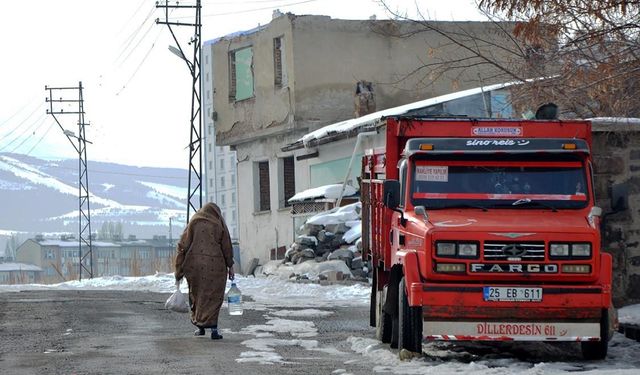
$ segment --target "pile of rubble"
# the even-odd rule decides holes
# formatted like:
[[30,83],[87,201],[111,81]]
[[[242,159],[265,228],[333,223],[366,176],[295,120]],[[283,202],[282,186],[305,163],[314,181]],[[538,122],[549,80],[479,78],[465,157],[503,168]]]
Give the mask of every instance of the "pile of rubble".
[[369,268],[362,258],[361,225],[361,203],[358,202],[318,214],[308,219],[299,230],[300,235],[285,253],[284,264],[295,265],[305,262],[321,262],[329,260],[339,260],[345,263],[351,274],[342,274],[344,278],[352,277],[357,279],[369,277]]

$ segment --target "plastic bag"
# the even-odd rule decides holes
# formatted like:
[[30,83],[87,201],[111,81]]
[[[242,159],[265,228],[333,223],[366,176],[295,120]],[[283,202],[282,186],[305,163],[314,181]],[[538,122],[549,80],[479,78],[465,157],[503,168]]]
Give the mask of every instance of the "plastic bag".
[[176,290],[167,300],[165,304],[165,308],[175,312],[186,313],[190,311],[190,309],[187,298],[180,290],[180,280],[176,284]]

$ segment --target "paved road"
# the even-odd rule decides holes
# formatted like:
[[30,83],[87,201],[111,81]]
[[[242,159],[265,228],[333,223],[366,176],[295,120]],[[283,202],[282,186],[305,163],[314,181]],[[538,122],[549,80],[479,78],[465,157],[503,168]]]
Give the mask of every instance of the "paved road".
[[[237,358],[255,355],[255,348],[248,347],[245,340],[256,339],[256,334],[240,333],[243,327],[268,323],[265,311],[246,310],[242,317],[229,317],[224,308],[221,314],[220,323],[225,339],[215,342],[206,337],[193,337],[193,328],[186,315],[166,311],[163,306],[168,294],[143,292],[93,291],[26,291],[11,293],[0,293],[0,374],[253,374],[330,374],[334,371],[356,374],[371,374],[371,367],[364,358],[353,353],[345,340],[350,336],[373,336],[375,331],[367,325],[367,308],[342,309],[327,317],[289,318],[298,321],[313,320],[319,335],[311,337],[292,337],[290,332],[271,332],[275,339],[282,339],[274,353],[282,357],[283,363],[265,365],[256,362],[238,363]],[[318,348],[334,348],[338,350],[313,351],[303,348],[291,339],[306,341],[318,340]],[[357,355],[360,359],[352,362]]]
[[[219,324],[225,337],[220,341],[213,341],[206,337],[193,337],[193,328],[186,314],[173,313],[163,308],[168,294],[146,292],[90,291],[57,291],[0,292],[0,374],[208,374],[301,375],[394,373],[398,368],[379,366],[390,357],[397,362],[397,351],[379,351],[380,345],[366,355],[353,352],[349,337],[373,339],[375,330],[368,326],[368,307],[317,309],[309,316],[299,309],[270,307],[246,310],[242,317],[230,317],[223,307]],[[440,366],[449,373],[471,371],[482,363],[488,373],[517,373],[527,370],[544,373],[572,372],[602,370],[635,372],[640,366],[640,344],[617,335],[611,345],[609,358],[602,362],[582,362],[576,345],[522,344],[469,344],[433,343],[428,345],[419,369],[407,367],[405,373],[420,373],[437,372]],[[290,316],[292,310],[297,310],[298,315]],[[322,309],[328,316],[318,316]]]

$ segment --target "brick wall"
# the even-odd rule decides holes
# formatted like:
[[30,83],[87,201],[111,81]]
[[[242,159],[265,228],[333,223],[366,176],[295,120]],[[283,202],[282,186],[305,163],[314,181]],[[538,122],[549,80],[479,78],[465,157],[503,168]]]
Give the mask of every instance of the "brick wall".
[[604,225],[602,245],[604,250],[612,254],[614,272],[613,289],[614,302],[617,307],[640,302],[640,123],[610,123],[603,121],[593,121],[593,149],[595,182],[596,204],[602,208],[605,214],[611,211],[611,185],[626,184],[629,193],[628,197],[629,209],[615,214],[604,215]]

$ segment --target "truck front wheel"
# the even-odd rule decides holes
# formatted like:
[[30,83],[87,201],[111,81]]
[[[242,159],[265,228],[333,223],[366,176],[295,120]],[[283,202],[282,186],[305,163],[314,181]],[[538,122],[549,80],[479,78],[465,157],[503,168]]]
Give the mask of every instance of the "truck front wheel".
[[409,306],[408,297],[406,290],[405,279],[402,277],[399,287],[399,297],[398,328],[398,349],[405,349],[412,352],[418,353],[422,353],[422,309],[419,307],[415,307]]
[[588,342],[581,342],[581,348],[584,360],[600,360],[604,359],[607,355],[608,349],[608,343],[610,336],[610,332],[609,328],[610,324],[610,315],[607,310],[603,310],[603,312],[600,323],[600,341]]

